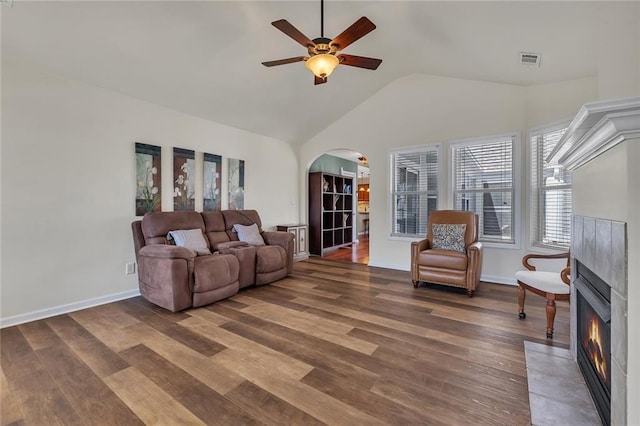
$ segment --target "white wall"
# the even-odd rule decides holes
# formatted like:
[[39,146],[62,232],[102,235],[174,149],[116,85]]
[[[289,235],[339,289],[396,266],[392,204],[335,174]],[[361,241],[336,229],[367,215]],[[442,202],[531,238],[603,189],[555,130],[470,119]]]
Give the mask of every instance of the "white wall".
[[134,294],[137,290],[136,275],[124,275],[125,263],[135,261],[130,224],[134,220],[135,178],[134,141],[162,146],[163,210],[172,210],[172,146],[223,155],[223,207],[226,206],[226,158],[245,159],[245,207],[259,210],[265,227],[299,221],[297,201],[299,191],[297,153],[286,143],[189,116],[112,92],[2,62],[2,196],[1,321],[5,325]]
[[[526,145],[528,123],[538,124],[572,117],[584,102],[596,99],[596,80],[592,78],[543,86],[526,88],[518,86],[423,75],[412,75],[393,82],[302,146],[300,153],[300,179],[304,180],[305,170],[315,157],[333,148],[348,148],[361,152],[368,158],[371,175],[370,210],[370,264],[408,270],[410,265],[410,240],[390,238],[389,161],[389,149],[435,143],[442,143],[442,174],[440,208],[452,208],[448,193],[449,162],[449,142],[453,140],[501,134],[516,131],[522,133],[522,143]],[[527,251],[528,223],[521,221],[522,237],[519,249],[485,248],[482,278],[492,281],[514,283],[513,273],[521,268],[521,258]],[[516,216],[521,217],[526,204],[526,186],[521,186]],[[521,149],[520,176],[522,183],[526,182],[525,149]],[[301,212],[305,212],[306,190],[301,188]]]

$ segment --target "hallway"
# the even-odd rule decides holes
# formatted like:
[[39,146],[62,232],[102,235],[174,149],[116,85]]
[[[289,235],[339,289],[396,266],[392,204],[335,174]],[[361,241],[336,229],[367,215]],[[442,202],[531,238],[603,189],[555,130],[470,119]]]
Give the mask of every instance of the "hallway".
[[344,261],[363,264],[368,264],[369,260],[369,236],[360,235],[358,244],[352,244],[351,247],[345,247],[324,255],[322,259]]

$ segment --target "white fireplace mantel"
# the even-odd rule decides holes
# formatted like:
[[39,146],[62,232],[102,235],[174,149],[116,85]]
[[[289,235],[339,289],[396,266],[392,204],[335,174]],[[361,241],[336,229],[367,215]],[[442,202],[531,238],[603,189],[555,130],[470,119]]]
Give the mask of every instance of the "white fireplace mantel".
[[553,151],[549,154],[547,161],[561,164],[569,170],[573,170],[585,164],[609,149],[626,140],[640,138],[640,97],[592,102],[586,104],[582,107]]

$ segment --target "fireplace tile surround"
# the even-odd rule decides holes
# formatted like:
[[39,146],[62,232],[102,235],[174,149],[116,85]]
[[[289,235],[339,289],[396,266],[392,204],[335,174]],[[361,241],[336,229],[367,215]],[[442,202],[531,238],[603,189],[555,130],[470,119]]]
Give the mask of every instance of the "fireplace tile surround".
[[[626,223],[596,218],[573,215],[573,231],[571,251],[572,263],[572,271],[576,271],[576,262],[579,261],[597,275],[612,288],[611,297],[611,357],[612,363],[611,368],[612,424],[617,425],[627,424],[623,416],[626,410],[627,344],[628,340],[627,331],[627,252]],[[577,312],[576,303],[571,303],[571,352],[575,360],[577,356]],[[575,286],[571,287],[571,299],[576,301]]]

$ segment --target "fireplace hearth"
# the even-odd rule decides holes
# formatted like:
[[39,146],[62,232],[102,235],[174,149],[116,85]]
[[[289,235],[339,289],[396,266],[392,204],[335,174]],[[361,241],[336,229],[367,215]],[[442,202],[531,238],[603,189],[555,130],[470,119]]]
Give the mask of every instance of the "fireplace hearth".
[[607,425],[611,424],[611,287],[580,262],[576,262],[577,275],[574,281],[577,299],[577,362],[583,375],[603,424]]

